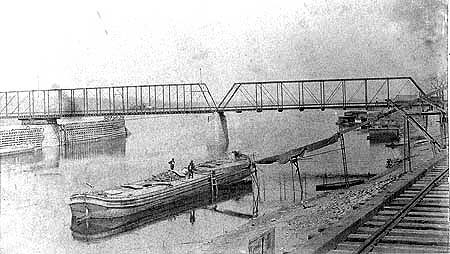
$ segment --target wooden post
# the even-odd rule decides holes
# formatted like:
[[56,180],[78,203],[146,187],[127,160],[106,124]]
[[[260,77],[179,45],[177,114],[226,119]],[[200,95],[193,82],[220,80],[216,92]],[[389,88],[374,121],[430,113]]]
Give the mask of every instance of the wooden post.
[[348,172],[346,156],[345,145],[344,141],[344,137],[342,133],[340,135],[340,139],[342,158],[343,163],[344,177],[346,185],[346,189],[347,188],[349,187],[348,176]]
[[[258,215],[259,209],[260,189],[258,177],[257,172],[256,164],[252,163],[253,171],[251,176],[252,182],[252,196],[253,200],[252,211],[252,215],[253,217],[257,217]],[[256,195],[255,192],[255,187],[256,189]]]
[[406,173],[407,171],[406,159],[407,147],[407,141],[406,124],[407,120],[405,115],[404,119],[403,134],[403,172]]
[[408,153],[408,161],[409,171],[413,170],[412,169],[411,164],[411,156],[410,135],[409,121],[406,122],[407,130],[407,137],[408,141],[407,145]]
[[293,200],[295,204],[295,197],[296,199],[295,193],[296,195],[295,191],[295,187],[294,174],[294,169],[292,163],[291,164],[291,176],[292,180],[293,196]]

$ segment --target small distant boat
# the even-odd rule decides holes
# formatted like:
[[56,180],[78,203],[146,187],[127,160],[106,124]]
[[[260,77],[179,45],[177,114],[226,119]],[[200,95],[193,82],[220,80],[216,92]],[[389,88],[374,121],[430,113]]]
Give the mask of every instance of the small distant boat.
[[316,185],[316,191],[334,190],[339,189],[346,188],[344,187],[358,185],[364,183],[364,180],[360,179],[356,179],[354,180],[348,180],[347,184],[344,180],[344,182],[339,182],[323,184]]
[[400,139],[399,129],[397,128],[369,128],[369,134],[367,138],[369,140],[373,142],[388,142],[399,141]]
[[73,217],[78,219],[89,218],[113,218],[120,217],[136,213],[159,206],[179,201],[186,197],[207,191],[211,191],[215,188],[224,185],[228,185],[238,182],[251,175],[252,171],[251,162],[248,156],[235,151],[233,159],[223,159],[210,161],[202,163],[196,165],[197,170],[193,178],[189,179],[181,177],[176,174],[165,172],[149,179],[122,185],[114,189],[82,193],[71,195],[69,203]]
[[402,141],[401,141],[397,143],[393,142],[386,144],[384,145],[387,147],[392,148],[399,147],[404,145]]

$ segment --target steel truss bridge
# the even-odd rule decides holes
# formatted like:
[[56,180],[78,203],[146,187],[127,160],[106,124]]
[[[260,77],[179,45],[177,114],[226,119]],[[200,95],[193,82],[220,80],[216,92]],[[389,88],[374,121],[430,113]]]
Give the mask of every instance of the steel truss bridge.
[[326,79],[280,81],[246,82],[234,83],[219,104],[216,103],[206,84],[200,83],[97,87],[65,89],[33,90],[0,92],[0,118],[41,119],[68,117],[161,114],[194,114],[233,111],[237,112],[248,111],[278,110],[333,109],[363,109],[386,108],[390,100],[399,104],[413,101],[416,106],[430,105],[444,110],[443,98],[444,93],[440,92],[441,96],[438,101],[433,93],[426,94],[418,84],[410,77],[382,77],[378,78]]

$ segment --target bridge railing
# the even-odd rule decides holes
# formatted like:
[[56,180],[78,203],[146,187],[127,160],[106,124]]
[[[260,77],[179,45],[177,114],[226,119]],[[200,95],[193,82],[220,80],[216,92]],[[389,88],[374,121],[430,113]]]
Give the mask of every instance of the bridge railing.
[[104,87],[77,88],[71,89],[60,89],[17,91],[0,92],[0,118],[21,118],[40,117],[44,118],[55,117],[86,116],[115,115],[150,114],[168,114],[206,112],[213,112],[217,110],[217,106],[207,87],[204,83],[190,83],[186,84],[171,84],[151,85]]
[[267,110],[300,109],[298,110],[311,109],[340,108],[340,109],[353,108],[362,108],[387,107],[387,98],[396,101],[408,100],[422,96],[424,92],[411,77],[383,77],[381,78],[326,79],[304,80],[273,81],[255,82],[240,82],[234,84],[220,103],[218,107],[219,111],[237,111],[254,110],[258,111]]

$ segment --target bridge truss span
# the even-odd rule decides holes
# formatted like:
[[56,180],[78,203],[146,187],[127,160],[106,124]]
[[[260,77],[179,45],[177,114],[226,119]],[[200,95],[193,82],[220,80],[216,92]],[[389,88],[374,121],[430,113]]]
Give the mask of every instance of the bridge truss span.
[[0,118],[55,118],[64,117],[87,116],[128,115],[159,114],[182,114],[215,112],[218,108],[205,83],[189,83],[187,84],[172,84],[104,87],[99,87],[64,89],[17,91],[0,92]]
[[285,109],[321,109],[332,108],[339,109],[362,108],[384,108],[388,106],[387,100],[402,101],[408,101],[423,96],[425,93],[416,83],[411,77],[383,77],[380,78],[326,79],[304,80],[269,81],[259,82],[240,82],[234,84],[220,103],[218,107],[219,111],[249,111],[276,110],[281,111]]

